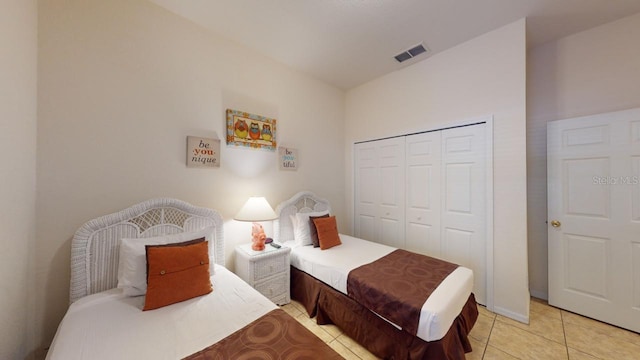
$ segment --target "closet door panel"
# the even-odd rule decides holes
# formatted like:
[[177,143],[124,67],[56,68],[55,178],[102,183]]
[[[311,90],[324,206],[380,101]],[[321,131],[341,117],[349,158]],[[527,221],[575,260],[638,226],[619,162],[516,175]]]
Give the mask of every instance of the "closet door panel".
[[486,280],[485,276],[486,244],[485,226],[486,210],[485,187],[486,178],[485,151],[485,124],[442,130],[442,139],[442,200],[441,225],[443,230],[442,247],[442,257],[447,260],[471,268],[474,272],[474,292],[479,303],[485,303]]
[[379,145],[379,153],[380,185],[379,189],[380,197],[379,208],[380,220],[379,224],[380,228],[380,242],[395,247],[403,248],[405,243],[404,238],[405,178],[404,174],[405,164],[405,141],[404,137],[376,141]]
[[470,253],[472,246],[473,236],[474,236],[473,232],[451,228],[445,228],[443,232],[443,244],[444,248],[443,252],[444,258],[451,262],[459,264],[470,264],[474,262]]
[[432,256],[435,257],[440,257],[441,250],[440,247],[441,244],[440,239],[440,229],[429,225],[422,224],[415,222],[407,222],[406,227],[405,249],[414,252]]
[[439,131],[407,136],[406,139],[406,212],[405,216],[406,246],[407,250],[438,257],[441,253],[441,234],[440,217],[441,209],[440,201],[441,148],[441,136]]
[[383,244],[398,248],[405,248],[404,238],[397,234],[404,233],[403,224],[402,222],[395,219],[381,218],[380,223],[380,231],[382,242]]
[[355,222],[354,226],[355,236],[368,240],[374,241],[397,247],[404,247],[404,196],[405,191],[404,170],[404,137],[355,144]]
[[372,241],[376,238],[375,229],[376,220],[375,217],[362,214],[356,219],[356,224],[355,235],[356,237]]
[[377,149],[374,143],[363,143],[356,144],[354,149],[355,157],[355,201],[354,231],[356,236],[371,241],[377,241],[378,201],[379,203],[379,174],[377,156]]

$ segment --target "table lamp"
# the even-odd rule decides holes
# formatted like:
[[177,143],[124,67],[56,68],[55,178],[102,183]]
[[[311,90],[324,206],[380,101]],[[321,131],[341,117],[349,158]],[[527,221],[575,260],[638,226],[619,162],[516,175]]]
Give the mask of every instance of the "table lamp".
[[262,226],[256,222],[264,221],[268,221],[276,219],[277,215],[264,197],[250,197],[233,219],[241,221],[253,222],[252,235],[252,244],[251,248],[256,251],[261,251],[265,249],[266,236],[262,227]]

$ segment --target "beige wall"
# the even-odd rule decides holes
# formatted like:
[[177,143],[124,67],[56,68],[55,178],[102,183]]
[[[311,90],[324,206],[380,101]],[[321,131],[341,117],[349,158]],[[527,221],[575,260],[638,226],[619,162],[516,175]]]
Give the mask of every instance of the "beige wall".
[[636,14],[529,50],[527,77],[527,144],[529,260],[531,292],[535,296],[547,299],[548,291],[547,233],[546,140],[546,125],[548,121],[640,107],[640,14]]
[[[345,220],[344,201],[344,92],[288,68],[238,45],[221,39],[188,21],[146,1],[130,0],[86,0],[80,1],[44,0],[40,3],[39,60],[39,86],[37,266],[37,343],[46,346],[50,341],[67,307],[68,295],[70,242],[75,230],[87,220],[153,197],[168,196],[219,210],[225,219],[226,254],[231,268],[234,245],[249,241],[250,224],[230,220],[250,195],[264,194],[273,207],[300,190],[309,189],[330,200],[338,219]],[[278,170],[275,153],[264,151],[221,146],[221,167],[217,169],[185,168],[186,136],[225,137],[225,111],[227,107],[276,118],[278,143],[299,149],[300,167],[296,172]]]
[[[501,313],[525,320],[528,315],[526,218],[528,208],[529,263],[532,294],[546,296],[546,121],[640,106],[639,48],[640,14],[532,49],[525,60],[524,19],[347,92],[346,98],[342,91],[295,72],[245,48],[219,38],[189,22],[142,0],[86,1],[41,0],[39,6],[38,158],[37,234],[33,233],[35,218],[35,116],[36,1],[7,0],[0,15],[0,39],[11,46],[0,48],[0,90],[10,95],[8,105],[0,106],[2,161],[5,167],[0,195],[1,202],[18,204],[2,215],[3,247],[11,246],[12,253],[0,252],[3,276],[0,303],[3,309],[0,330],[0,358],[21,357],[28,352],[26,299],[34,299],[35,346],[47,346],[67,306],[70,239],[84,221],[155,196],[169,196],[217,209],[230,220],[249,195],[265,194],[273,206],[299,190],[310,189],[330,200],[345,232],[350,232],[352,205],[352,146],[355,141],[434,128],[448,123],[485,115],[494,115],[495,241],[495,306]],[[185,168],[185,136],[224,137],[224,110],[228,107],[277,118],[279,144],[298,148],[302,167],[296,172],[278,172],[274,153],[228,148],[222,143],[222,168],[210,170]],[[246,242],[247,225],[227,220],[225,228],[229,261],[235,244]],[[29,253],[37,237],[35,293],[29,296]],[[527,148],[525,153],[525,61],[526,65]]]
[[526,74],[525,19],[491,32],[413,65],[348,91],[346,111],[346,182],[348,215],[353,212],[352,146],[355,141],[371,139],[437,128],[467,119],[490,115],[494,115],[494,281],[495,311],[523,321],[528,321],[529,301],[527,269],[525,109],[525,80]]
[[33,294],[32,253],[35,243],[36,139],[37,125],[37,5],[35,0],[3,0],[1,4],[0,19],[0,100],[0,163],[2,167],[0,174],[0,205],[0,227],[2,233],[0,243],[0,359],[21,359],[30,356],[30,328],[29,323]]

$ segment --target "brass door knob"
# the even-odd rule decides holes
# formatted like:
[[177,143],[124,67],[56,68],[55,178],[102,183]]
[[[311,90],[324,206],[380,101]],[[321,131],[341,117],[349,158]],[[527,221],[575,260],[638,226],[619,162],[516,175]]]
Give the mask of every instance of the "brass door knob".
[[556,227],[556,228],[561,226],[561,222],[556,220],[552,220],[554,221],[551,221],[551,226]]

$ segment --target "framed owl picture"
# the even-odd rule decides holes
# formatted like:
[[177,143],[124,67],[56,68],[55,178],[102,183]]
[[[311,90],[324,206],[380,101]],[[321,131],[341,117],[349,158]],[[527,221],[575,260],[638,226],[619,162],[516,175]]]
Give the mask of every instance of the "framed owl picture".
[[226,109],[227,127],[227,145],[243,146],[245,147],[275,151],[277,147],[276,138],[276,119],[273,119],[236,110]]

